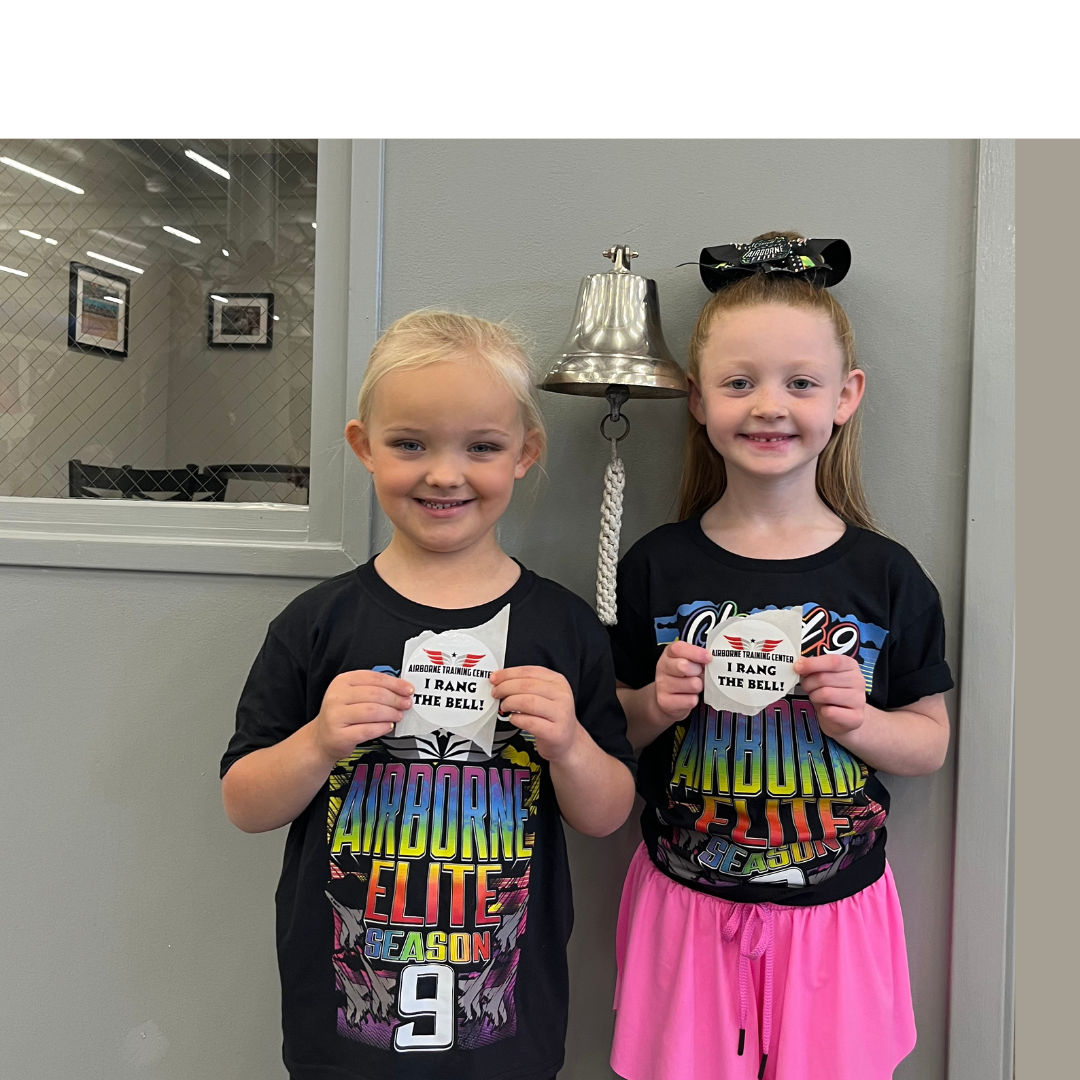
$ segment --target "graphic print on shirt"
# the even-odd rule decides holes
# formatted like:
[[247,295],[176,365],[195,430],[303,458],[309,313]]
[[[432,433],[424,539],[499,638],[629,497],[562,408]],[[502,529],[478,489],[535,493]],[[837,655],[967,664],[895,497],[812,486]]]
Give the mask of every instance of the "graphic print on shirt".
[[334,969],[339,996],[337,1031],[340,1036],[385,1049],[412,1052],[478,1048],[516,1034],[515,992],[521,938],[526,929],[530,866],[542,767],[533,742],[518,729],[500,720],[489,759],[469,741],[446,732],[362,744],[331,772],[328,823],[330,878],[326,890],[334,916]]
[[[702,702],[675,730],[668,795],[670,811],[694,827],[675,829],[672,843],[660,837],[657,854],[673,876],[713,886],[756,884],[775,884],[799,887],[824,881],[870,851],[885,819],[885,809],[864,791],[869,772],[862,761],[820,730],[813,703],[796,687],[794,692],[752,715],[715,709]],[[859,665],[868,695],[873,687],[874,670],[888,631],[850,615],[841,616],[814,602],[802,604],[801,656],[837,654],[853,657]],[[680,606],[675,614],[655,619],[657,645],[683,640],[703,647],[713,625],[736,616],[751,616],[771,608],[757,608],[740,612],[735,602],[697,601]]]

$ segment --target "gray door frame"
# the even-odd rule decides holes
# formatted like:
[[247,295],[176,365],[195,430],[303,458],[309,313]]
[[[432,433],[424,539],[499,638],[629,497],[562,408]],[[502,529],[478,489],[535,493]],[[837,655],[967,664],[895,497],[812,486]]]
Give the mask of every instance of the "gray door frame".
[[979,154],[968,491],[959,707],[956,728],[957,761],[948,1063],[948,1080],[1008,1080],[1013,1070],[1013,948],[1012,923],[1015,517],[1014,509],[1015,389],[1014,285],[1015,175],[1014,140],[981,140]]

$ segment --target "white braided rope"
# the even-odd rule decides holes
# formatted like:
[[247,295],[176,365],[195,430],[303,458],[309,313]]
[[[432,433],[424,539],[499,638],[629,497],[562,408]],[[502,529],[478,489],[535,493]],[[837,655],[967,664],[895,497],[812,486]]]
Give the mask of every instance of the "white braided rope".
[[612,457],[605,471],[598,555],[597,588],[597,611],[602,624],[609,626],[616,625],[616,575],[619,553],[625,474],[623,462],[617,455],[616,444],[612,440]]

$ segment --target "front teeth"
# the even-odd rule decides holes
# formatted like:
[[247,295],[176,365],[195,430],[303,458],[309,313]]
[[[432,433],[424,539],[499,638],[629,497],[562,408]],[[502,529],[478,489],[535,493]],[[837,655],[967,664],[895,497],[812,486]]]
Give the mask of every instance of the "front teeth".
[[451,508],[464,505],[465,501],[460,501],[449,503],[435,503],[424,500],[418,500],[426,507],[436,509],[442,509]]

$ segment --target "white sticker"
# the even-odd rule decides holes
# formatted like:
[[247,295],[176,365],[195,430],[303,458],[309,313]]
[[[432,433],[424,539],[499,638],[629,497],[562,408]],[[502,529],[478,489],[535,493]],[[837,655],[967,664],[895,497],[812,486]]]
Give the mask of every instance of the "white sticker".
[[708,665],[704,688],[705,703],[717,709],[753,715],[792,692],[799,680],[792,667],[800,655],[802,620],[800,609],[762,611],[749,616],[736,616],[717,624],[709,633],[705,646],[713,657]]
[[423,717],[444,730],[456,731],[474,721],[493,704],[490,676],[495,669],[495,661],[489,649],[473,635],[455,631],[438,634],[422,643],[405,663],[402,676],[415,687],[413,708]]
[[490,677],[493,672],[503,667],[510,606],[506,605],[492,620],[480,626],[441,632],[426,631],[405,643],[401,677],[414,686],[413,704],[395,728],[394,736],[423,735],[441,729],[469,739],[486,753],[490,755],[497,718],[498,702],[492,695]]

